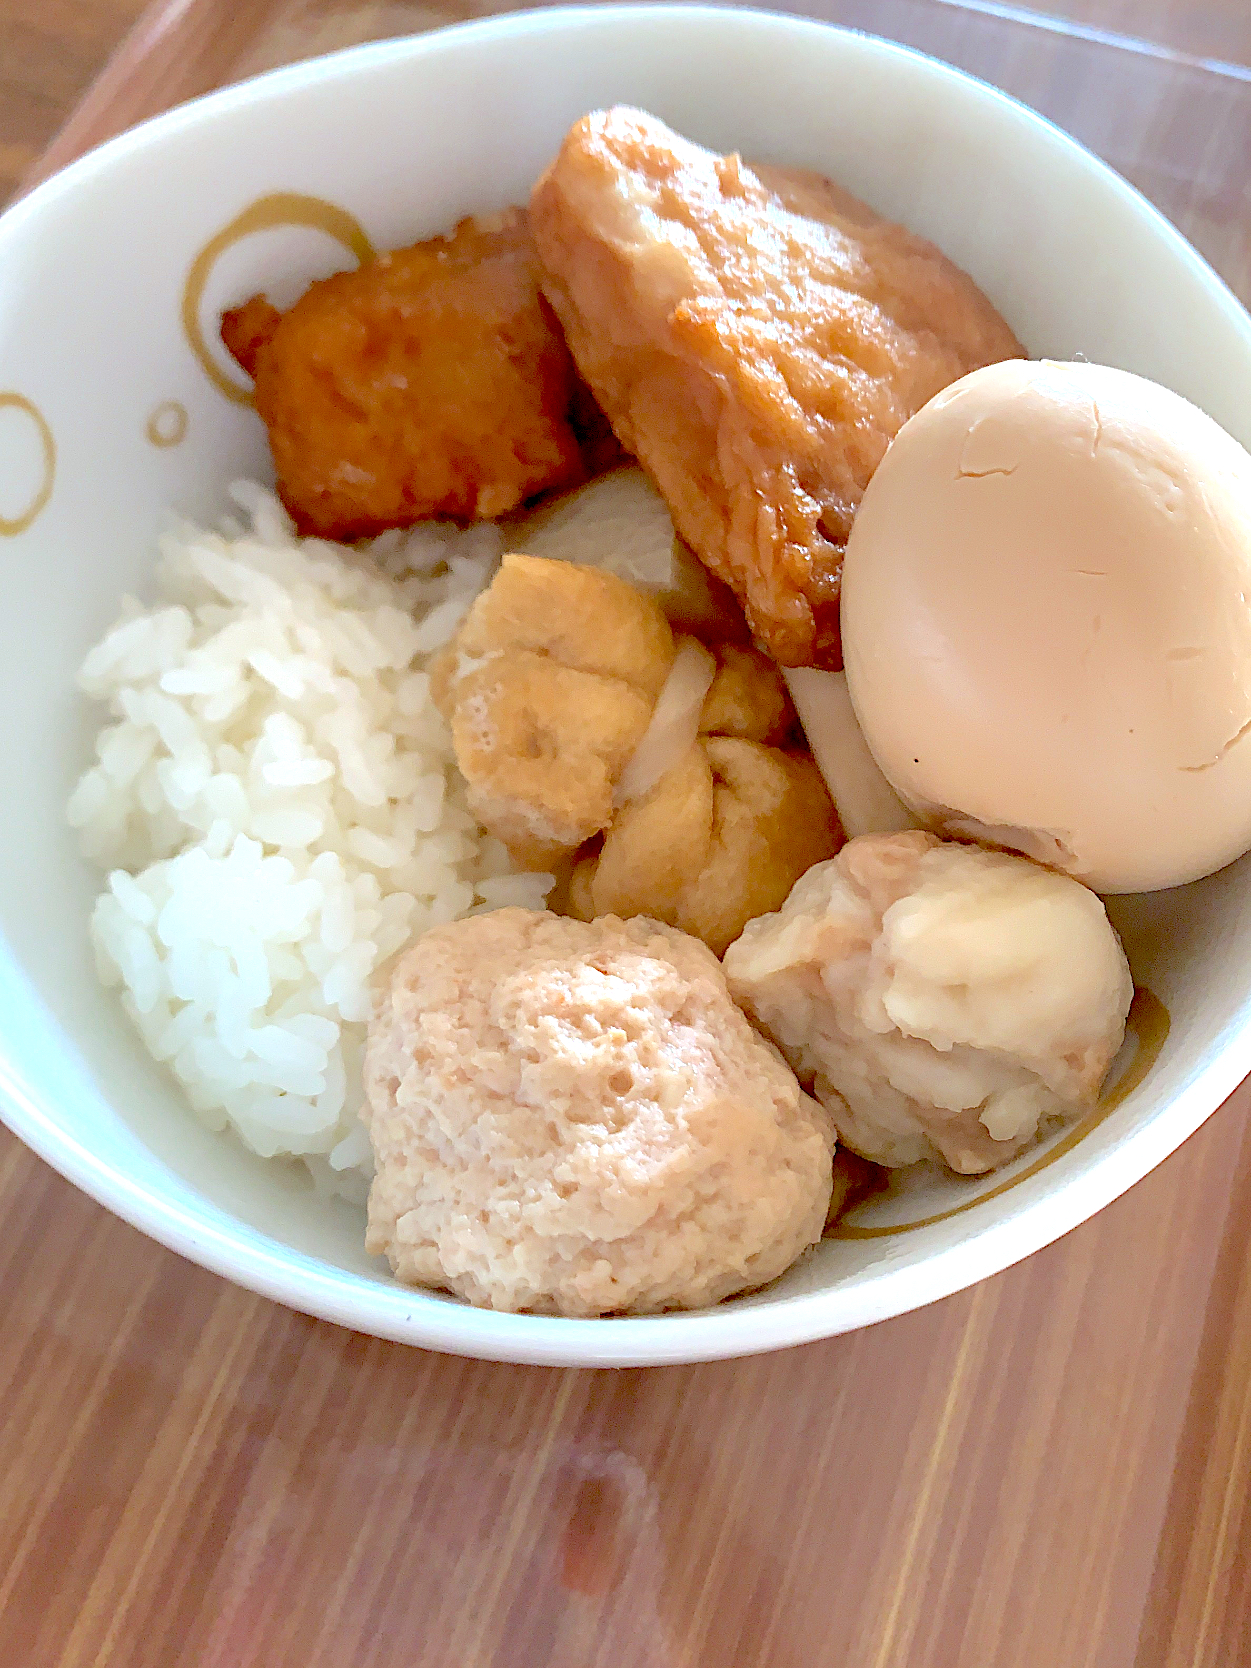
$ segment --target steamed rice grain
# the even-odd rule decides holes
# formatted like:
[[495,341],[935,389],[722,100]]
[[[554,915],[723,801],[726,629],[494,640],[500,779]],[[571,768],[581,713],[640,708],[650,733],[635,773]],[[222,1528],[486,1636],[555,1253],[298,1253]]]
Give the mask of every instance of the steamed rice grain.
[[256,1153],[303,1158],[318,1183],[363,1199],[372,1159],[358,1116],[361,1050],[379,978],[395,954],[426,928],[487,907],[543,907],[552,877],[515,873],[504,846],[484,833],[469,811],[446,727],[431,699],[426,663],[447,642],[500,561],[499,532],[427,524],[356,550],[298,537],[274,495],[245,482],[231,492],[243,515],[216,532],[181,523],[162,539],[156,573],[157,606],[133,601],[82,663],[80,688],[110,709],[92,764],[76,786],[68,808],[86,854],[109,873],[92,915],[91,933],[101,979],[114,987],[149,1051],[174,1072],[199,1116],[213,1128],[231,1127]]

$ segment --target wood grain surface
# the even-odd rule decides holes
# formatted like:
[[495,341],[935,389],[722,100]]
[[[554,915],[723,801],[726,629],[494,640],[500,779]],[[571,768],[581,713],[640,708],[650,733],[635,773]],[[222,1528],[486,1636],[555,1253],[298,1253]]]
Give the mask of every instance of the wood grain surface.
[[143,0],[0,0],[0,203],[8,197],[20,178],[27,174],[101,66],[143,9]]
[[[562,1372],[462,1362],[367,1339],[277,1308],[181,1261],[110,1217],[0,1133],[0,1668],[775,1668],[1244,1668],[1251,1660],[1251,1091],[1245,1086],[1182,1150],[1125,1197],[1061,1243],[967,1293],[875,1329],[766,1358],[679,1369]],[[1251,296],[1251,86],[1251,11],[1242,0],[1049,0],[1084,28],[1132,30],[1146,45],[1110,46],[947,0],[826,0],[807,9],[905,39],[957,61],[1038,105],[1107,156],[1181,224],[1245,298]],[[162,106],[275,62],[464,15],[470,7],[291,0],[183,0],[146,15],[52,147],[44,169]],[[128,0],[0,0],[0,163],[15,174],[132,16]]]

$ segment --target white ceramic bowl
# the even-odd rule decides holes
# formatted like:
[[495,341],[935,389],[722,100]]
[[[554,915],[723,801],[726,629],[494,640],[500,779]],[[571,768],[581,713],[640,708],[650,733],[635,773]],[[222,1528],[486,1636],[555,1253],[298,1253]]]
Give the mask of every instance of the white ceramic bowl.
[[[1026,109],[949,68],[882,42],[774,15],[647,6],[516,15],[300,65],[193,103],[116,140],[51,181],[0,219],[0,547],[5,599],[0,621],[5,811],[0,833],[0,1094],[7,1123],[57,1169],[121,1216],[206,1267],[291,1305],[371,1333],[485,1358],[610,1365],[683,1361],[762,1351],[859,1327],[951,1293],[1052,1241],[1130,1186],[1181,1143],[1251,1069],[1251,871],[1244,862],[1195,887],[1118,906],[1137,978],[1168,1006],[1172,1031],[1147,1079],[1105,1118],[989,1182],[930,1182],[863,1215],[864,1237],[832,1241],[766,1292],[699,1314],[593,1321],[494,1315],[396,1284],[362,1250],[361,1217],[198,1126],[94,976],[85,930],[97,878],[79,858],[63,817],[67,793],[87,758],[90,720],[71,687],[83,651],[115,614],[122,591],[146,587],[153,537],[167,506],[213,515],[232,476],[266,472],[266,446],[255,415],[227,397],[194,353],[180,313],[195,257],[257,198],[277,192],[310,194],[349,212],[381,248],[435,233],[463,214],[520,201],[576,116],[615,101],[644,106],[710,146],[822,169],[937,242],[984,286],[1033,353],[1107,360],[1175,387],[1251,443],[1251,321],[1204,263],[1146,202],[1081,148]],[[284,227],[238,239],[208,268],[197,314],[208,332],[219,307],[265,285],[282,300],[351,256],[319,229]]]

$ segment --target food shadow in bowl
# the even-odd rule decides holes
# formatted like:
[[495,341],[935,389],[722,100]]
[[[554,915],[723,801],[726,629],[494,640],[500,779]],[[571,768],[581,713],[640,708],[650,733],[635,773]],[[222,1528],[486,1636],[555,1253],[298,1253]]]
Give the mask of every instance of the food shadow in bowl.
[[10,211],[0,226],[0,386],[26,403],[0,411],[18,436],[0,467],[11,603],[3,622],[7,777],[18,784],[3,831],[0,1091],[10,1126],[78,1185],[167,1245],[250,1288],[364,1331],[482,1357],[595,1365],[679,1361],[749,1353],[845,1331],[946,1295],[1050,1242],[1131,1185],[1178,1145],[1240,1081],[1249,1063],[1244,1036],[1251,986],[1251,870],[1244,861],[1188,889],[1115,903],[1136,979],[1168,1010],[1170,1030],[1152,1070],[1123,1102],[1045,1165],[1043,1147],[987,1183],[924,1176],[852,1213],[852,1225],[897,1227],[900,1216],[938,1221],[869,1238],[828,1240],[769,1289],[704,1312],[594,1322],[493,1314],[393,1283],[361,1246],[360,1214],[197,1125],[92,971],[85,927],[99,880],[78,855],[63,810],[90,743],[72,679],[85,651],[114,617],[121,592],[147,592],[154,538],[170,506],[211,520],[232,478],[266,474],[265,443],[254,415],[209,375],[184,327],[184,303],[198,257],[256,203],[282,193],[335,211],[226,240],[194,303],[204,344],[220,308],[266,286],[279,302],[348,261],[353,223],[376,249],[398,246],[525,197],[571,121],[596,106],[634,103],[712,148],[820,170],[937,243],[978,281],[1034,354],[1114,363],[1174,387],[1248,442],[1241,392],[1251,374],[1251,325],[1235,300],[1185,242],[1130,188],[1041,118],[953,70],[886,43],[791,19],[745,12],[646,7],[515,15],[284,70],[172,113],[88,157]]

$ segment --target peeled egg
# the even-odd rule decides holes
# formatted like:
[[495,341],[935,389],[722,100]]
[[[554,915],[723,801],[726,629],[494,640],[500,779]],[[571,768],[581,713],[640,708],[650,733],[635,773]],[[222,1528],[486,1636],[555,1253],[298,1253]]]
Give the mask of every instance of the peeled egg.
[[1173,392],[1121,370],[1081,363],[1009,361],[974,372],[939,394],[903,427],[869,485],[852,530],[843,571],[842,632],[849,693],[870,750],[900,798],[939,833],[976,837],[1039,858],[1108,893],[1159,889],[1209,874],[1251,848],[1251,455],[1213,420]]

